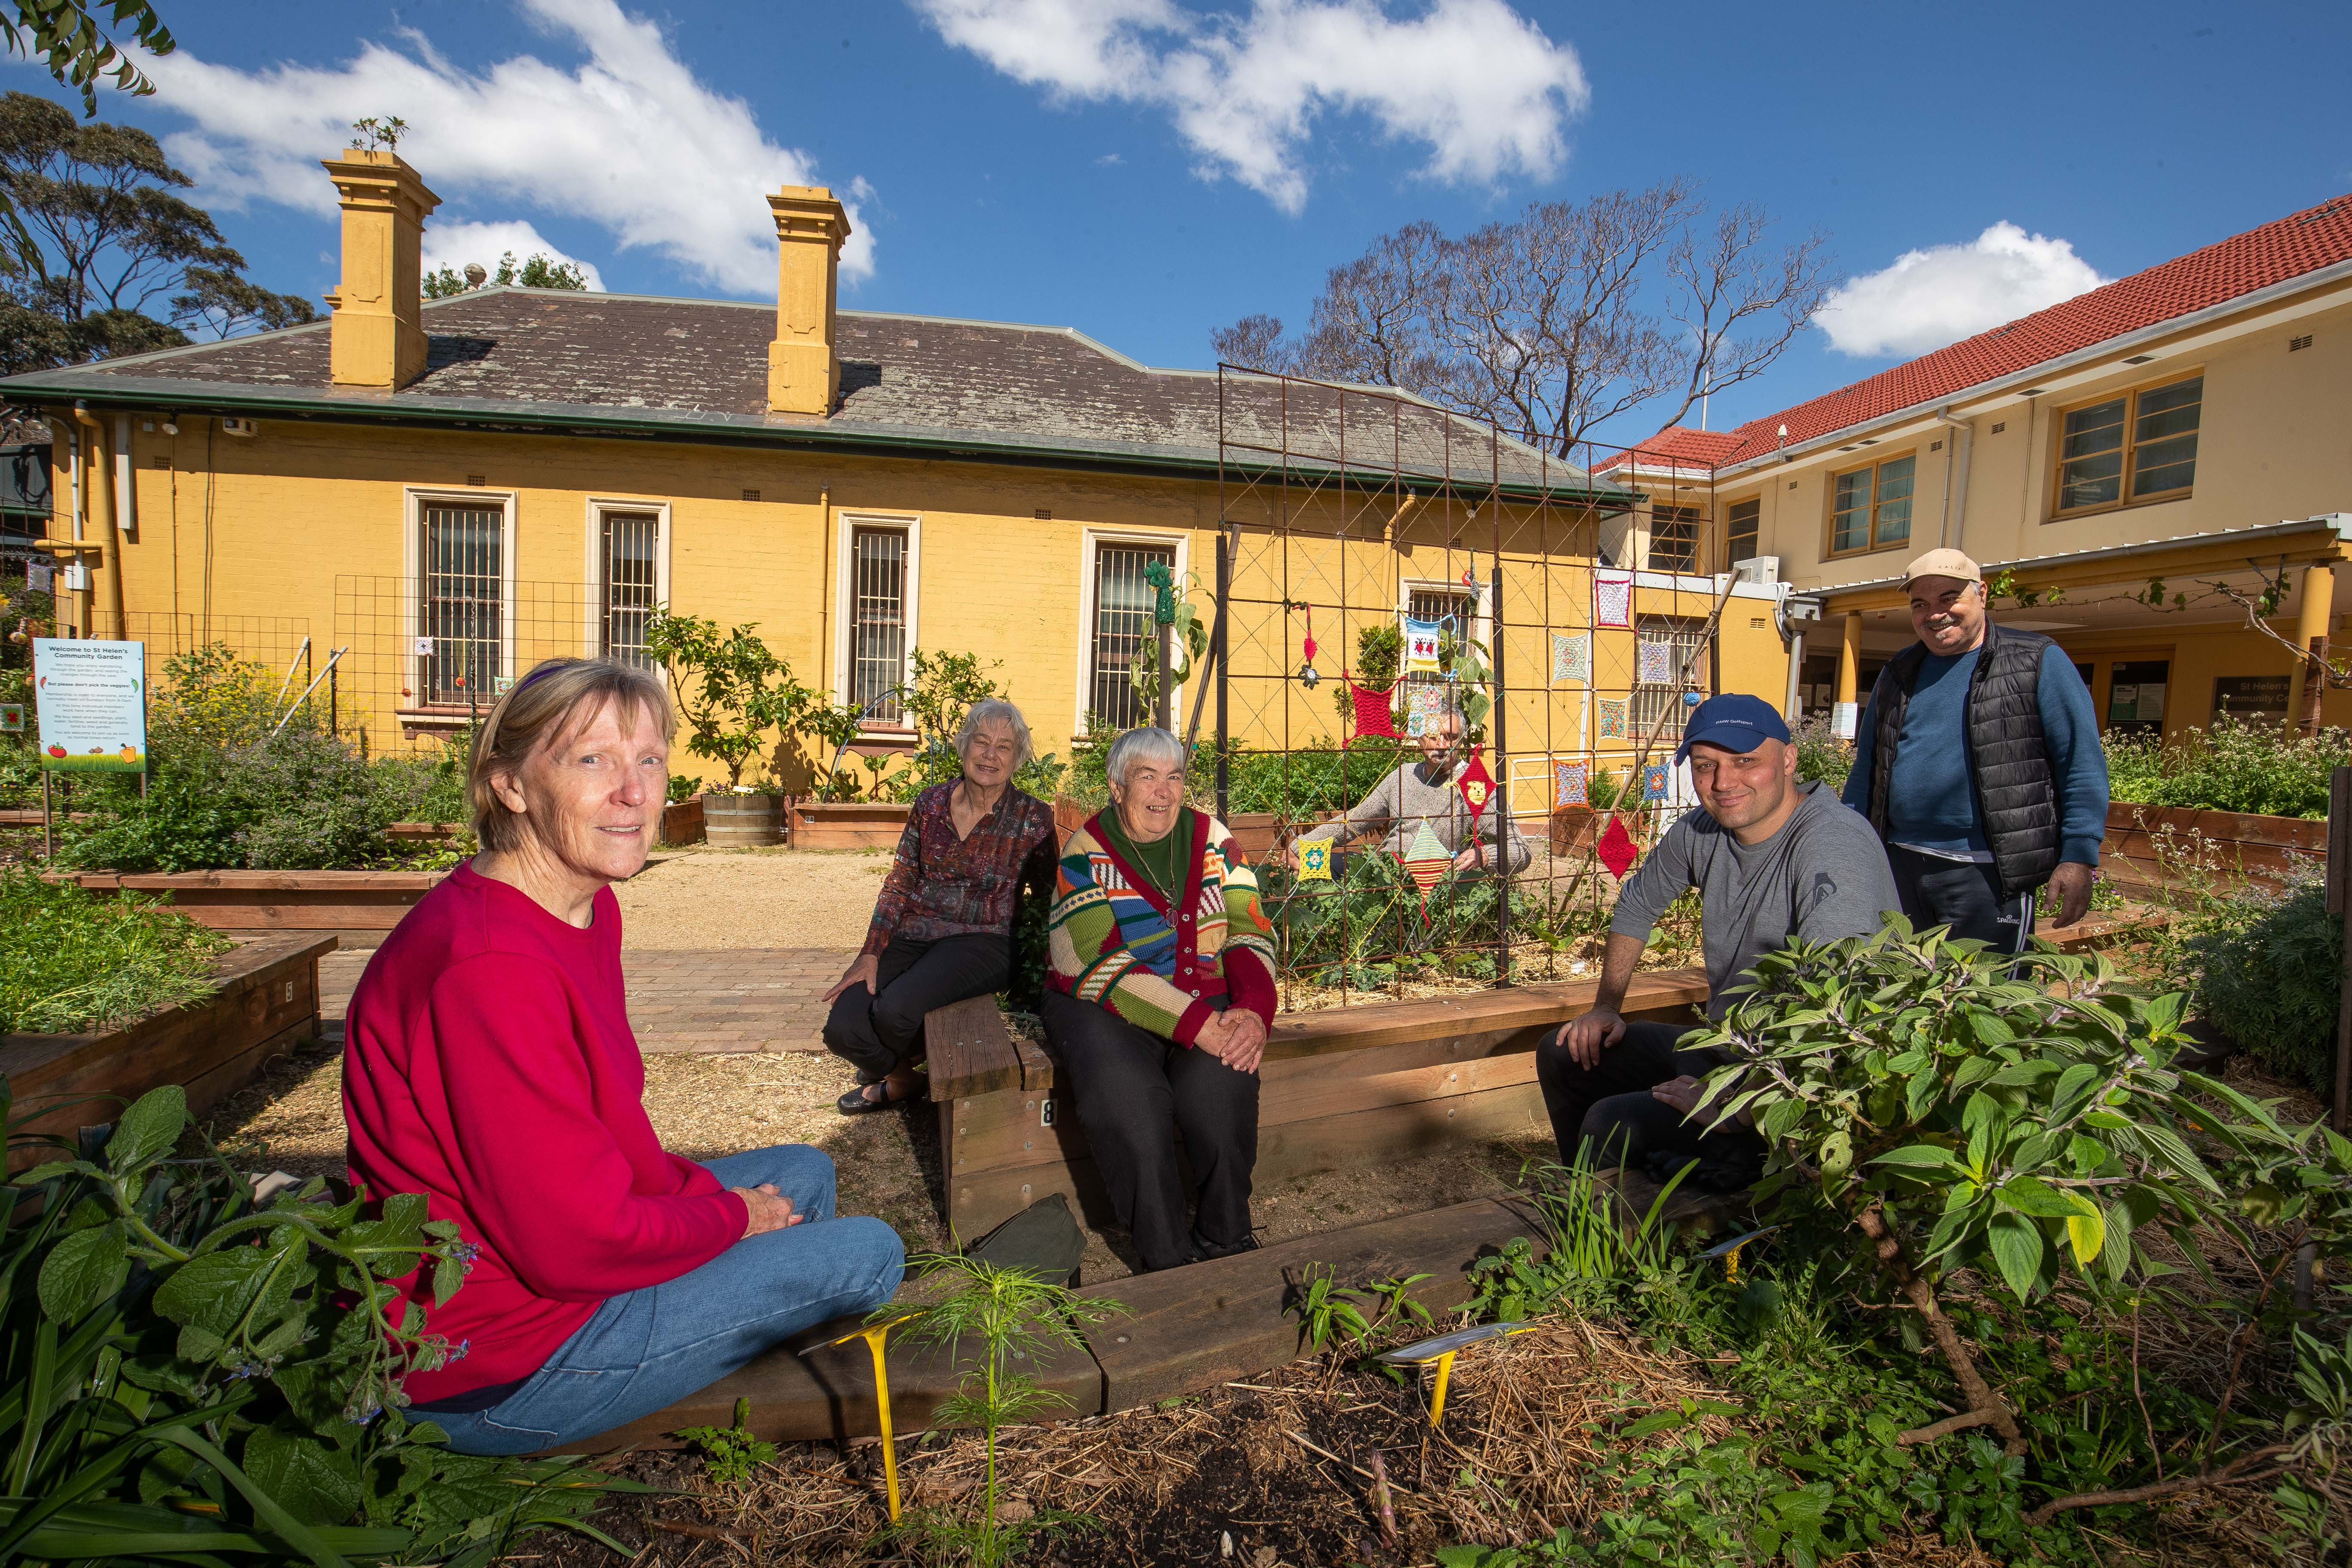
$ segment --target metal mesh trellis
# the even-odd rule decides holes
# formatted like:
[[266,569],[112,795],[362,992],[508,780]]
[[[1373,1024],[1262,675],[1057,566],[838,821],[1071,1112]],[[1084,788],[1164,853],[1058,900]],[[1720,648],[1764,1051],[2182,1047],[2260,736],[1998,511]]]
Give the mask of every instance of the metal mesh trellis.
[[[1716,689],[1714,617],[1727,586],[1709,472],[1605,447],[1573,461],[1509,438],[1489,426],[1396,394],[1221,367],[1219,611],[1212,742],[1202,776],[1246,851],[1266,858],[1267,905],[1276,921],[1287,1008],[1577,974],[1614,890],[1596,855],[1612,785],[1622,795],[1624,826],[1641,847],[1688,801],[1664,762],[1689,702]],[[1328,880],[1273,864],[1417,757],[1420,737],[1449,711],[1464,714],[1494,784],[1493,805],[1475,816],[1477,842],[1489,844],[1498,815],[1511,826],[1472,869],[1452,863],[1469,810],[1429,825],[1455,842],[1434,876],[1417,821],[1393,820],[1327,861]],[[1436,668],[1372,669],[1388,646],[1409,661],[1433,623]],[[1678,921],[1667,947],[1696,936]]]

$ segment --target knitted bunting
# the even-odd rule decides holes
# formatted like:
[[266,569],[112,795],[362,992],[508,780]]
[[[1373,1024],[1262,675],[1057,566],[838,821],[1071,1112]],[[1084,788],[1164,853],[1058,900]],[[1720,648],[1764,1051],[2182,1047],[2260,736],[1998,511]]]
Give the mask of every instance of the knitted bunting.
[[1599,857],[1613,877],[1622,881],[1637,858],[1637,850],[1621,817],[1612,815],[1596,847]]
[[1360,735],[1384,738],[1402,739],[1393,728],[1391,713],[1391,689],[1370,689],[1349,679],[1356,731]]
[[1667,763],[1654,762],[1645,764],[1643,784],[1643,798],[1645,804],[1659,804],[1667,800],[1669,790],[1669,767]]
[[1328,840],[1310,840],[1297,845],[1297,881],[1331,880],[1330,845]]
[[1425,908],[1426,896],[1450,866],[1452,858],[1428,822],[1424,820],[1420,825],[1402,858],[1406,870],[1422,893]]
[[1442,625],[1436,620],[1424,621],[1407,616],[1403,620],[1404,641],[1402,668],[1408,674],[1438,672]]
[[1555,683],[1572,680],[1589,682],[1591,676],[1591,634],[1566,634],[1554,632],[1551,636],[1551,680]]
[[1454,784],[1469,808],[1475,825],[1491,801],[1495,786],[1493,778],[1479,754],[1474,752],[1468,762],[1460,771]]
[[1634,574],[1631,571],[1599,569],[1593,573],[1594,606],[1593,625],[1602,627],[1625,628],[1632,626]]

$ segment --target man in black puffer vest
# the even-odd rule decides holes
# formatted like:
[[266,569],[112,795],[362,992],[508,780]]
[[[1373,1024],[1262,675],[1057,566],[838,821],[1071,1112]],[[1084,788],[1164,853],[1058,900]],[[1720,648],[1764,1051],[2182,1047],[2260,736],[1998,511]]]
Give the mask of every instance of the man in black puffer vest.
[[2048,637],[1992,626],[1979,565],[1957,550],[1936,550],[1913,560],[1906,574],[1912,621],[1920,640],[1883,668],[1857,729],[1854,764],[1843,793],[1843,804],[1866,816],[1885,842],[1905,912],[1917,928],[1947,924],[1956,935],[2021,952],[2033,931],[2035,894],[2047,883],[2058,899],[2055,925],[2072,925],[2087,910],[2108,805],[2108,780],[2092,698],[2070,658]]

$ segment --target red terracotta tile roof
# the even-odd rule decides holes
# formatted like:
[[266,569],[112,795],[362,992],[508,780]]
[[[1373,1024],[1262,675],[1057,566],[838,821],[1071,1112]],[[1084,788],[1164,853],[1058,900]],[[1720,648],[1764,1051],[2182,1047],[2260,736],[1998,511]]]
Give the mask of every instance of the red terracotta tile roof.
[[1646,467],[1687,466],[1710,467],[1720,463],[1744,444],[1741,437],[1734,432],[1710,432],[1675,425],[1661,430],[1640,445],[1595,466],[1595,474],[1608,472],[1633,464]]
[[[1791,446],[1905,408],[1947,399],[1969,388],[2352,258],[2352,195],[2347,195],[2178,258],[1777,413],[1746,423],[1728,435],[1736,443],[1717,465],[1742,462],[1769,454],[1780,445],[1778,428],[1785,423]],[[1661,432],[1654,443],[1682,433],[1675,427]]]

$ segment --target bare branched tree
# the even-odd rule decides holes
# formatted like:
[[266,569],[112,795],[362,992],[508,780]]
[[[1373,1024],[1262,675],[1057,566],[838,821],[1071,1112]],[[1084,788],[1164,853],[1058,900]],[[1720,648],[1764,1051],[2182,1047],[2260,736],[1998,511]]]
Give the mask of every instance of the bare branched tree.
[[1399,388],[1495,423],[1517,437],[1564,455],[1601,424],[1666,397],[1676,399],[1663,423],[1677,423],[1698,398],[1755,377],[1775,362],[1833,285],[1819,236],[1775,248],[1763,209],[1745,203],[1709,216],[1692,184],[1677,178],[1640,192],[1611,192],[1580,204],[1535,203],[1519,217],[1450,239],[1432,224],[1415,223],[1375,241],[1362,257],[1331,269],[1304,335],[1286,340],[1279,319],[1255,314],[1212,335],[1221,360],[1274,371]]

